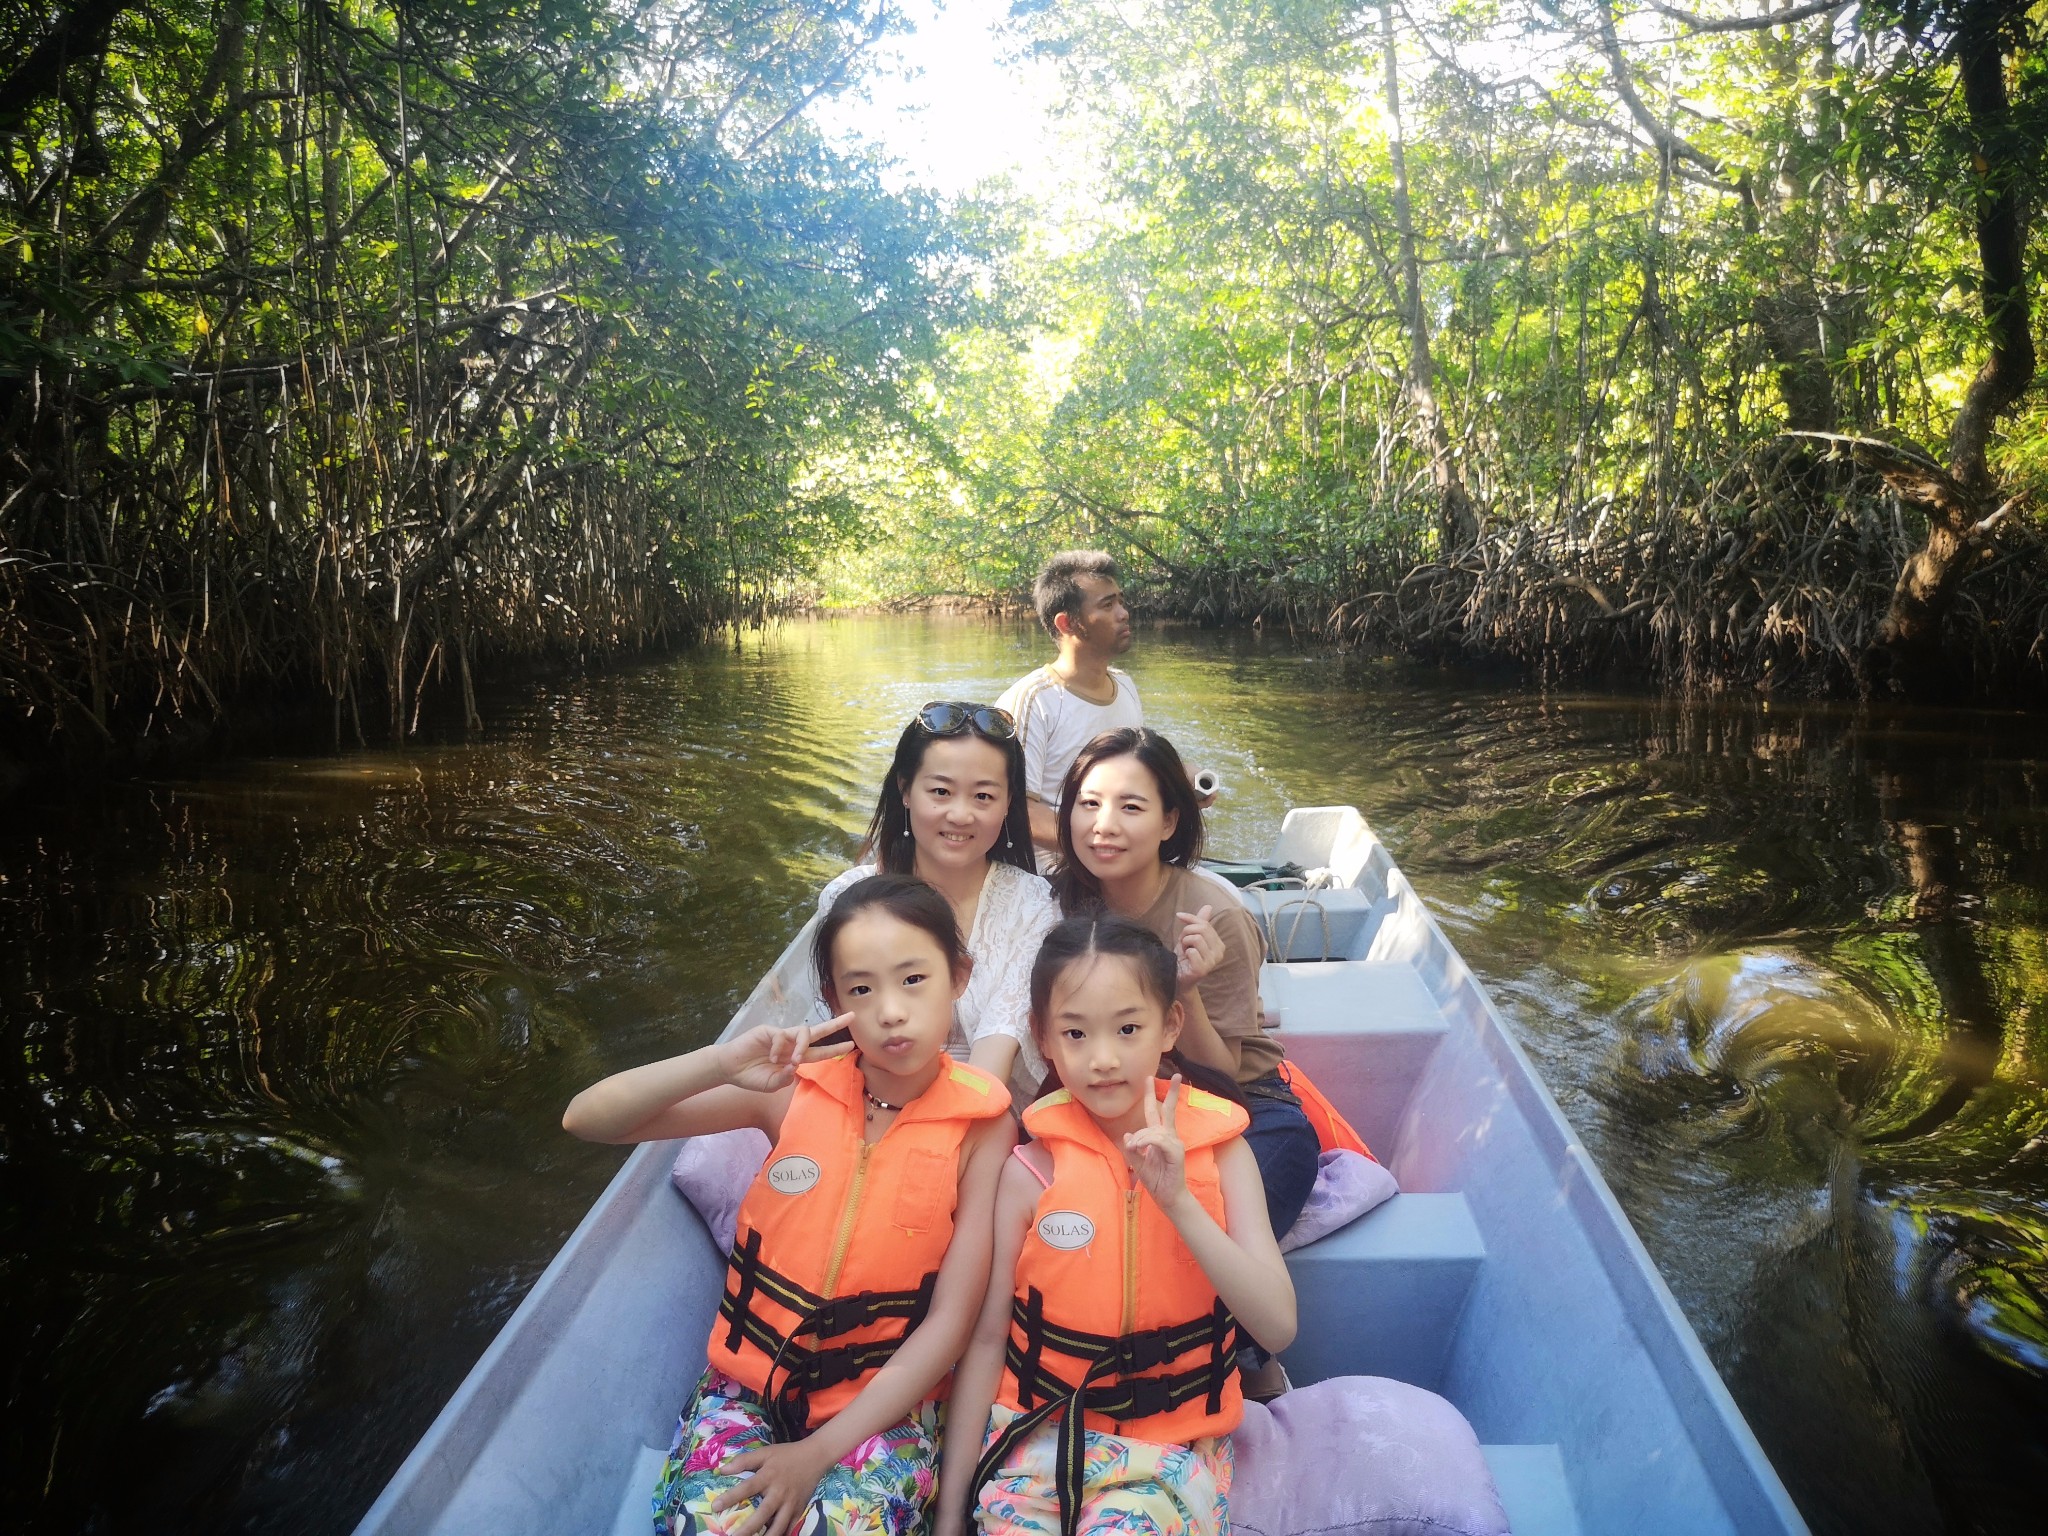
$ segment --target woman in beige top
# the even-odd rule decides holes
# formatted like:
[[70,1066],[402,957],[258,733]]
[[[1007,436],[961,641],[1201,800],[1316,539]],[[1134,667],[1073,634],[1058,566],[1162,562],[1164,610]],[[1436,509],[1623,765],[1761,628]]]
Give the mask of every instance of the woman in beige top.
[[1261,1168],[1274,1232],[1285,1234],[1313,1189],[1319,1162],[1319,1142],[1297,1098],[1277,1074],[1285,1052],[1263,1029],[1258,977],[1264,946],[1258,929],[1231,885],[1196,868],[1203,840],[1200,805],[1180,756],[1166,737],[1143,727],[1102,733],[1081,751],[1063,784],[1059,825],[1061,862],[1052,884],[1066,916],[1104,909],[1135,919],[1160,937],[1179,959],[1179,997],[1187,1017],[1179,1045],[1185,1055],[1236,1079],[1252,1116],[1246,1136]]

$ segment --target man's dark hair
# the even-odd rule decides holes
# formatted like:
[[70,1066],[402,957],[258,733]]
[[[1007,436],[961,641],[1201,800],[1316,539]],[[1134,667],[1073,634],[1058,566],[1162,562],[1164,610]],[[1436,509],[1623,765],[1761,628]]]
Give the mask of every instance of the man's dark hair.
[[1085,599],[1076,578],[1086,576],[1103,578],[1120,583],[1121,577],[1114,560],[1108,553],[1098,550],[1069,550],[1057,553],[1049,559],[1034,582],[1033,599],[1038,617],[1048,633],[1058,638],[1054,620],[1060,614],[1076,615]]

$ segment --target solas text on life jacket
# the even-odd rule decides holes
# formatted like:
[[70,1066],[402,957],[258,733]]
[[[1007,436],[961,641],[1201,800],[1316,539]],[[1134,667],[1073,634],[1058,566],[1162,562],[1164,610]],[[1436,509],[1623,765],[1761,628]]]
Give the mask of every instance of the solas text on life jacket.
[[[1041,1100],[1024,1115],[1024,1125],[1051,1153],[1054,1175],[1041,1195],[1017,1261],[1011,1332],[997,1401],[1018,1412],[984,1457],[974,1485],[985,1485],[1017,1443],[1050,1418],[1060,1422],[1063,1522],[1069,1529],[1079,1510],[1084,1428],[1162,1443],[1183,1443],[1233,1430],[1242,1418],[1234,1320],[1169,1218],[1134,1178],[1122,1151],[1064,1089]],[[1185,1176],[1190,1193],[1220,1225],[1225,1216],[1215,1151],[1249,1124],[1243,1107],[1191,1088],[1182,1094],[1174,1126],[1185,1147]]]
[[864,1080],[854,1055],[801,1065],[779,1140],[742,1201],[720,1309],[708,1348],[709,1363],[767,1399],[785,1437],[796,1438],[843,1409],[924,1317],[953,1232],[961,1147],[977,1123],[1006,1113],[1009,1093],[992,1075],[945,1058],[934,1084],[904,1107],[879,1141],[865,1142]]

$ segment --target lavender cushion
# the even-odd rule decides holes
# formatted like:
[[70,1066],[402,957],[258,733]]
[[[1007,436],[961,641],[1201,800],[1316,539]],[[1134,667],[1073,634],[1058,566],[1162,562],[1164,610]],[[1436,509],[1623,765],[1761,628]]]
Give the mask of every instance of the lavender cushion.
[[686,1139],[671,1168],[670,1180],[700,1214],[721,1252],[732,1249],[739,1208],[745,1194],[771,1150],[771,1141],[763,1131],[750,1127]]
[[1475,1435],[1459,1411],[1437,1394],[1384,1377],[1335,1377],[1283,1394],[1269,1405],[1247,1401],[1243,1423],[1234,1434],[1235,1476],[1229,1495],[1230,1526],[1245,1536],[1331,1536],[1343,1532],[1398,1536],[1507,1536],[1509,1525]]
[[1300,1248],[1352,1222],[1399,1191],[1394,1177],[1382,1164],[1352,1150],[1334,1149],[1321,1153],[1316,1183],[1302,1212],[1278,1244],[1283,1252]]

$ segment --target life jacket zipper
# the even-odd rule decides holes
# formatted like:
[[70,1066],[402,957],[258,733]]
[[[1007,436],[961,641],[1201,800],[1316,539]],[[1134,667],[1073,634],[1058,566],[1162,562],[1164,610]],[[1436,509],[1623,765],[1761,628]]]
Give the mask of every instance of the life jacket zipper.
[[1134,1187],[1125,1191],[1124,1202],[1123,1289],[1121,1334],[1127,1336],[1133,1332],[1135,1324],[1137,1278],[1136,1274],[1138,1190]]
[[872,1144],[863,1140],[859,1147],[853,1178],[842,1214],[836,1239],[822,1288],[822,1294],[827,1300],[834,1297],[864,1190]]

